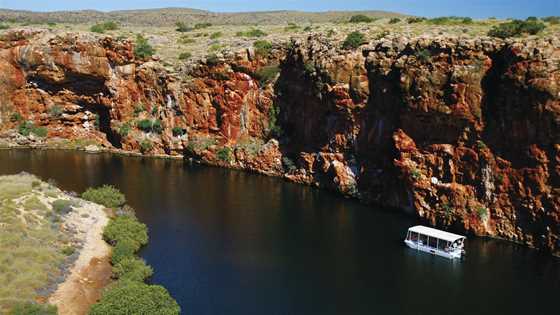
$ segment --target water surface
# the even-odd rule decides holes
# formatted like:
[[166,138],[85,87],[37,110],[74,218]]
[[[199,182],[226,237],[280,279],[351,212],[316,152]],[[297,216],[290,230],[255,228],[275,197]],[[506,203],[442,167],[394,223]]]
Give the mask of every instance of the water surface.
[[466,259],[454,262],[420,253],[405,247],[402,241],[408,227],[416,223],[413,219],[392,211],[365,206],[329,193],[263,176],[209,167],[194,166],[178,161],[59,151],[0,150],[0,174],[11,174],[23,171],[33,173],[44,179],[54,179],[63,189],[81,192],[90,186],[113,184],[126,194],[128,201],[137,211],[138,217],[149,226],[150,244],[140,253],[156,271],[151,282],[164,285],[177,300],[187,314],[345,314],[557,314],[560,294],[560,260],[505,242],[469,238]]

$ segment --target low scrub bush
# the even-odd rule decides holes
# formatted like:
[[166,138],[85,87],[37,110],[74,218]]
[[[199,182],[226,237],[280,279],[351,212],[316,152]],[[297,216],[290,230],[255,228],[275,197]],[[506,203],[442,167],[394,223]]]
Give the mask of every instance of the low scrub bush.
[[105,185],[97,188],[88,188],[81,196],[83,199],[91,201],[95,203],[103,205],[109,208],[116,208],[121,206],[125,204],[126,200],[124,195],[117,189],[113,186],[109,185]]
[[207,22],[203,23],[198,23],[194,25],[194,29],[202,29],[207,28],[212,26],[212,24]]
[[10,27],[9,25],[0,23],[0,30],[5,30],[10,28]]
[[210,35],[210,39],[215,39],[219,38],[223,36],[223,33],[221,32],[215,32]]
[[53,105],[49,110],[49,115],[53,118],[59,118],[61,117],[63,113],[63,109],[59,106],[57,105]]
[[142,246],[147,244],[148,240],[147,228],[146,225],[140,222],[135,218],[131,216],[120,216],[110,221],[108,225],[105,228],[103,234],[104,239],[111,244],[117,244],[124,241],[131,241],[134,246],[134,251],[138,250]]
[[255,78],[263,85],[274,80],[278,75],[279,74],[281,69],[278,65],[271,65],[269,66],[262,67],[262,68],[255,72]]
[[512,20],[514,21],[503,23],[493,27],[488,33],[489,36],[501,38],[503,39],[511,37],[520,36],[524,34],[528,34],[533,35],[537,34],[545,29],[546,27],[544,23],[537,21],[530,21]]
[[72,211],[72,208],[74,204],[71,200],[67,200],[59,199],[60,200],[56,200],[52,203],[53,211],[58,214],[64,215]]
[[134,49],[134,53],[137,58],[144,59],[148,58],[154,55],[155,53],[155,49],[149,44],[148,40],[141,35],[139,33],[136,38],[136,44]]
[[154,120],[145,119],[137,122],[137,128],[145,132],[155,132],[159,134],[163,131],[162,121],[158,119]]
[[192,53],[188,52],[182,52],[184,53],[180,53],[178,57],[179,60],[186,60],[191,58],[192,57]]
[[264,57],[268,56],[268,55],[272,49],[272,47],[273,47],[271,42],[264,40],[258,40],[253,43],[253,45],[256,54]]
[[408,24],[412,24],[419,23],[426,21],[427,19],[423,17],[409,17],[411,18],[407,18],[407,20],[406,20]]
[[146,153],[152,150],[153,148],[153,142],[148,139],[143,139],[140,143],[140,149],[141,153]]
[[365,15],[359,14],[361,15],[355,15],[350,18],[349,22],[352,23],[370,23],[374,21],[375,21],[375,19],[367,16]]
[[173,136],[177,137],[181,137],[181,136],[185,135],[186,131],[182,128],[180,127],[174,127],[172,130],[172,132]]
[[345,49],[349,49],[351,48],[355,49],[364,44],[367,42],[364,34],[361,33],[357,31],[351,32],[353,33],[348,34],[343,44],[343,48]]
[[148,285],[144,283],[135,281],[121,281],[104,293],[100,301],[91,307],[90,315],[114,315],[137,314],[180,315],[180,307],[164,287],[157,285]]
[[21,114],[17,112],[15,112],[10,115],[10,121],[13,122],[18,122],[22,120],[23,118]]
[[297,24],[293,23],[288,23],[288,27],[287,25],[284,29],[284,31],[290,32],[293,31],[298,31],[300,28]]
[[44,304],[40,304],[29,302],[19,303],[14,306],[6,315],[57,315],[57,307],[53,305]]
[[122,259],[116,264],[112,267],[113,276],[118,279],[121,280],[138,281],[142,282],[151,277],[153,273],[153,269],[144,262],[144,260],[134,257],[127,257]]
[[130,259],[135,257],[135,253],[138,251],[139,247],[135,242],[131,240],[126,239],[121,241],[117,242],[112,251],[111,262],[114,266],[118,264],[126,259]]
[[401,19],[399,18],[392,18],[389,20],[389,24],[396,24],[401,22]]
[[265,32],[259,29],[253,29],[248,31],[242,32],[237,32],[236,35],[238,37],[252,37],[254,38],[263,37],[267,35]]
[[543,21],[548,23],[552,25],[560,24],[560,17],[558,16],[550,16],[542,19]]
[[102,23],[101,23],[91,26],[90,30],[91,32],[100,33],[104,33],[105,31],[116,30],[120,27],[119,26],[116,22],[110,21]]
[[176,31],[179,32],[189,32],[195,29],[189,26],[183,22],[177,22],[176,25]]
[[219,160],[226,162],[230,162],[232,158],[232,152],[231,148],[227,147],[224,147],[218,150],[216,155]]
[[131,130],[131,127],[130,123],[126,122],[128,123],[124,123],[119,127],[118,131],[118,134],[122,137],[127,137]]
[[41,127],[35,126],[32,122],[28,121],[21,123],[18,127],[18,131],[21,135],[26,136],[30,136],[28,135],[33,134],[39,137],[46,137],[48,132],[46,128],[45,127]]
[[472,18],[468,17],[446,16],[448,17],[438,17],[426,20],[429,24],[440,25],[447,25],[468,24],[472,24],[473,22]]

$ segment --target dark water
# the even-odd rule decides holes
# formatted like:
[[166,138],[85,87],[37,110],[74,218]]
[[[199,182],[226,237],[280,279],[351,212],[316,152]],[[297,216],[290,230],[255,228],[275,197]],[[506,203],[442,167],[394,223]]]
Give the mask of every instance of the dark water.
[[141,254],[156,271],[152,282],[166,286],[187,314],[500,314],[560,314],[560,261],[505,242],[469,239],[467,259],[455,262],[406,249],[402,242],[406,229],[416,221],[397,213],[375,209],[320,191],[271,178],[214,168],[189,166],[179,161],[147,159],[57,151],[0,151],[0,174],[9,174],[25,171],[36,174],[45,179],[53,178],[63,189],[81,192],[87,187],[104,184],[113,184],[123,191],[143,222],[149,226],[151,240]]

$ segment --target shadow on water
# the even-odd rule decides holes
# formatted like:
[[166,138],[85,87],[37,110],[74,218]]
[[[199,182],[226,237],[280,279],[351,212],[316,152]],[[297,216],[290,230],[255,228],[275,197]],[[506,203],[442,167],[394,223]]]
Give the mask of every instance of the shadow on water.
[[36,174],[44,179],[54,178],[63,189],[81,192],[90,186],[113,184],[123,191],[141,220],[149,226],[151,243],[140,253],[155,270],[152,282],[166,286],[187,313],[194,314],[544,314],[557,312],[556,300],[560,291],[560,260],[505,242],[495,240],[469,239],[466,260],[450,261],[414,251],[403,246],[402,239],[408,227],[415,224],[414,220],[389,210],[379,211],[332,194],[270,178],[236,171],[188,165],[180,161],[124,157],[106,154],[90,155],[75,151],[0,151],[0,173],[9,174],[24,171]]

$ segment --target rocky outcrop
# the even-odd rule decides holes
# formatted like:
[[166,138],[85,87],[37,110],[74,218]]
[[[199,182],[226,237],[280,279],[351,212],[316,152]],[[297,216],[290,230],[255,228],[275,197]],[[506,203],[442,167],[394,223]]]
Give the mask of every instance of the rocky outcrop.
[[505,41],[484,38],[473,40],[457,38],[404,38],[387,36],[357,50],[342,50],[338,44],[316,35],[307,40],[278,45],[265,57],[249,50],[223,56],[219,55],[189,66],[181,73],[170,74],[158,62],[135,59],[130,42],[76,35],[61,37],[23,33],[10,35],[0,42],[0,91],[2,130],[15,130],[25,121],[48,128],[48,138],[95,139],[106,147],[147,154],[176,155],[214,165],[250,170],[332,190],[369,202],[395,207],[417,215],[432,224],[464,232],[513,240],[560,255],[560,143],[559,139],[560,89],[560,42],[556,39],[524,39]]

